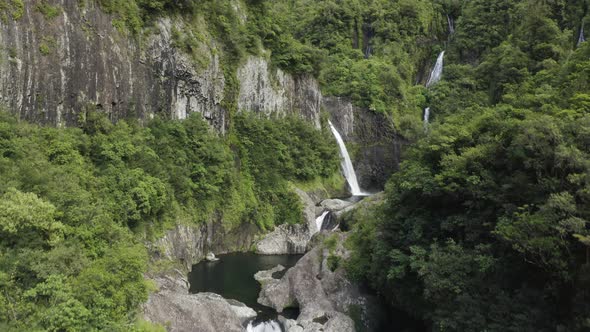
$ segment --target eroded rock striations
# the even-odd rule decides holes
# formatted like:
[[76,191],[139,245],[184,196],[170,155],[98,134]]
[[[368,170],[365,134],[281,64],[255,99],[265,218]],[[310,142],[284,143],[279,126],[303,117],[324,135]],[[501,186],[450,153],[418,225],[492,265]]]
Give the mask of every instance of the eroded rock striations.
[[[173,30],[192,33],[180,19],[160,18],[150,31],[136,36],[117,30],[113,25],[113,17],[103,12],[96,1],[75,1],[61,0],[57,4],[60,14],[49,19],[36,9],[36,1],[24,1],[24,14],[19,20],[0,21],[0,103],[20,117],[33,122],[57,125],[75,125],[86,111],[96,109],[106,112],[113,121],[125,118],[149,119],[156,114],[164,114],[167,118],[182,119],[192,112],[199,112],[219,133],[224,133],[230,121],[228,112],[222,106],[226,97],[226,82],[216,42],[207,31],[200,31],[206,40],[194,51],[198,53],[199,61],[174,46]],[[318,127],[321,95],[317,82],[310,76],[294,77],[279,70],[271,69],[265,59],[251,56],[238,70],[240,79],[238,110],[260,112],[267,116],[300,115]]]

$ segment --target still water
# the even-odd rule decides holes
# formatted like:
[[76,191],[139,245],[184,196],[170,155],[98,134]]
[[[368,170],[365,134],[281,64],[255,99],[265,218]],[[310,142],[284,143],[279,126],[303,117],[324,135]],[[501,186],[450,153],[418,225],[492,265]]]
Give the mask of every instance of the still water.
[[[190,289],[190,293],[207,292],[217,293],[227,299],[233,299],[242,302],[257,312],[258,316],[256,322],[266,321],[272,319],[276,319],[277,313],[271,308],[263,306],[257,303],[258,295],[261,289],[260,285],[254,278],[254,274],[262,270],[267,270],[272,268],[279,264],[289,268],[295,265],[302,255],[257,255],[253,253],[232,253],[218,256],[219,260],[214,262],[208,262],[204,261],[194,265],[192,271],[189,275]],[[299,312],[290,311],[286,311],[281,314],[288,318],[295,318]],[[282,277],[281,273],[272,275],[277,278]]]

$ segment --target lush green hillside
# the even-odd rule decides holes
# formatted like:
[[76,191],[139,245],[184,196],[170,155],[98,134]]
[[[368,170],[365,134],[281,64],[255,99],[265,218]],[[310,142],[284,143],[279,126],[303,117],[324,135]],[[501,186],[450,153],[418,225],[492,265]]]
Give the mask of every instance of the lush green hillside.
[[445,10],[455,16],[456,32],[449,40],[443,81],[425,94],[435,116],[428,133],[409,148],[399,173],[394,175],[387,186],[387,201],[374,217],[357,224],[354,242],[358,251],[349,265],[353,274],[367,281],[394,305],[427,322],[429,329],[436,331],[580,331],[590,328],[590,275],[588,226],[590,201],[590,135],[590,44],[584,42],[577,48],[578,30],[584,19],[588,20],[588,3],[581,1],[457,1],[444,3]]
[[[148,259],[143,241],[153,239],[175,222],[198,223],[220,215],[229,228],[252,222],[262,230],[300,221],[300,206],[288,183],[331,178],[338,168],[338,153],[329,132],[316,130],[297,119],[266,120],[235,114],[236,69],[249,53],[268,57],[273,65],[293,74],[312,74],[320,81],[324,94],[349,97],[357,105],[390,116],[397,130],[412,142],[400,171],[388,182],[385,206],[355,223],[351,244],[355,252],[348,264],[352,276],[366,281],[392,305],[417,317],[433,331],[570,331],[590,329],[590,240],[587,223],[590,214],[590,44],[575,45],[582,22],[590,23],[588,0],[273,0],[97,0],[103,10],[113,15],[113,25],[140,43],[159,16],[182,19],[191,31],[174,31],[175,45],[202,62],[197,45],[211,34],[218,43],[229,96],[223,106],[233,112],[228,135],[220,138],[197,116],[181,122],[156,119],[145,126],[123,121],[113,125],[98,113],[88,112],[77,128],[57,129],[22,123],[2,113],[0,120],[0,330],[111,331],[146,330],[154,328],[135,317],[151,286],[144,280]],[[442,81],[430,89],[422,87],[437,56],[441,50],[447,50]],[[20,0],[0,1],[0,20],[21,19],[23,6]],[[422,124],[422,110],[429,105],[434,115],[426,133]],[[59,5],[41,1],[37,10],[50,17]],[[449,34],[447,15],[455,21],[455,34]],[[84,7],[90,0],[77,2]]]
[[219,138],[198,115],[181,122],[154,120],[145,127],[121,121],[114,125],[98,113],[92,113],[75,128],[66,129],[46,128],[18,122],[9,115],[0,115],[0,330],[28,330],[39,329],[57,331],[117,330],[126,331],[131,329],[139,305],[146,300],[150,285],[144,280],[148,259],[143,241],[152,240],[175,222],[194,224],[220,217],[228,230],[242,223],[254,223],[263,231],[282,223],[298,223],[302,219],[299,199],[289,188],[289,183],[328,178],[338,170],[337,150],[329,132],[320,132],[300,120],[292,119],[273,121],[241,116],[235,120],[240,124],[229,139]]

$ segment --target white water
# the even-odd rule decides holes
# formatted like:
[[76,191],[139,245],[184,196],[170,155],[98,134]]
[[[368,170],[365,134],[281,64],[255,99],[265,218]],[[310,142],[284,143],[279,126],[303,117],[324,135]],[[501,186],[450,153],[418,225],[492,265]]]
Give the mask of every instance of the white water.
[[443,66],[444,55],[445,51],[442,51],[439,55],[436,62],[435,67],[434,67],[426,84],[426,87],[429,87],[439,82],[442,78]]
[[580,32],[579,38],[577,44],[578,46],[582,43],[586,41],[584,35],[584,26],[582,25]]
[[246,330],[248,332],[282,332],[282,330],[278,322],[274,321],[266,321],[268,322],[263,322],[258,324],[254,326],[252,322],[249,323]]
[[430,107],[426,107],[428,108],[425,108],[424,113],[424,117],[423,122],[424,120],[424,125],[427,126],[429,122],[430,112]]
[[360,196],[364,195],[360,188],[349,154],[342,138],[339,133],[330,121],[328,121],[331,129],[338,143],[340,151],[342,158],[341,166],[345,177],[351,189],[352,196]]
[[322,226],[324,221],[326,217],[330,212],[331,211],[324,211],[320,216],[316,218],[316,223],[318,231],[321,231]]
[[447,17],[449,31],[449,34],[454,34],[455,30],[454,25],[454,21],[448,14]]

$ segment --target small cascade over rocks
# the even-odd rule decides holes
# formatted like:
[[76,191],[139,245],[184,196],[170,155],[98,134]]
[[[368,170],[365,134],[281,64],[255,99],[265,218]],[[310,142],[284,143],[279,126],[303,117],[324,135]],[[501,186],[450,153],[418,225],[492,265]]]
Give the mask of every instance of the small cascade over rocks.
[[270,321],[264,322],[254,325],[253,321],[249,323],[246,329],[247,332],[282,332],[281,326],[278,322],[274,321]]
[[325,211],[324,211],[321,215],[316,218],[316,222],[317,230],[320,231],[322,230],[322,226],[326,217],[330,212],[329,210]]
[[332,132],[336,139],[338,143],[342,160],[341,164],[344,175],[350,187],[353,196],[366,196],[366,194],[361,191],[349,154],[342,138],[338,131],[330,121],[328,121]]
[[435,67],[434,67],[426,84],[427,88],[432,86],[439,82],[440,81],[442,77],[443,67],[444,57],[445,51],[442,51],[439,55],[436,62]]
[[578,46],[582,43],[586,41],[584,34],[584,24],[582,24],[578,40],[577,45]]

